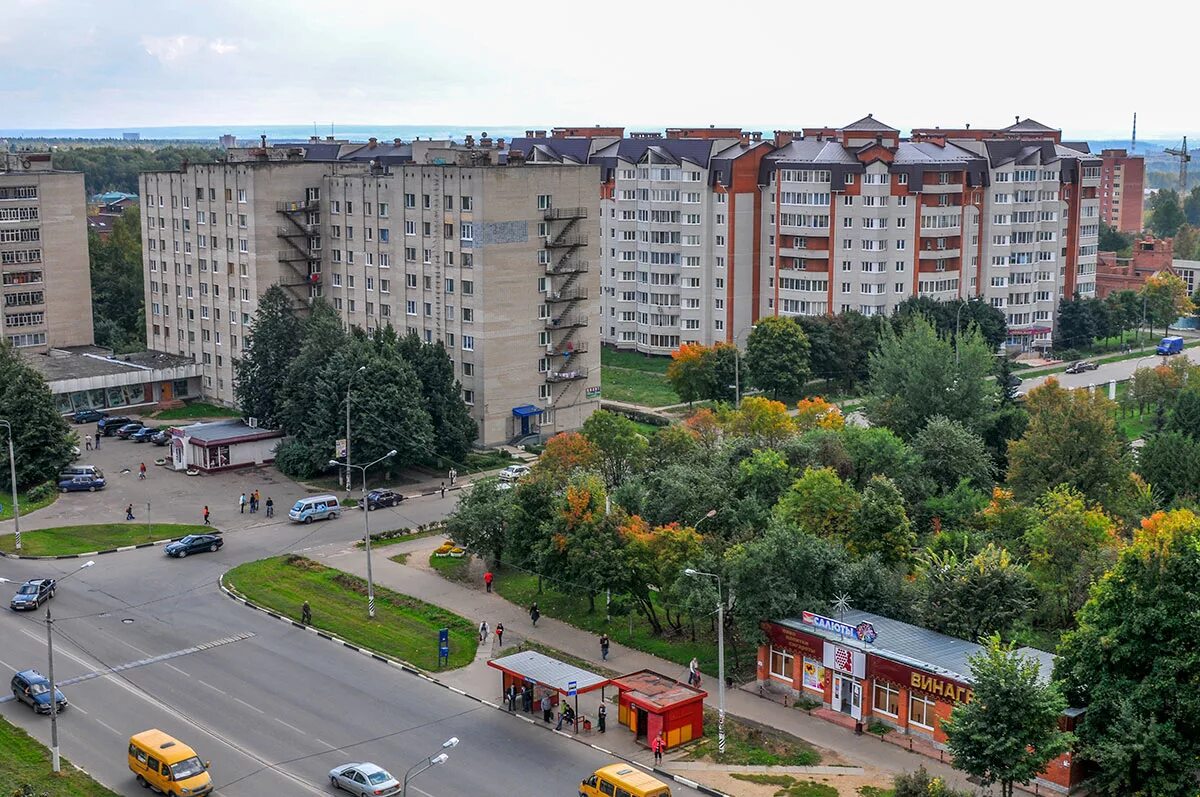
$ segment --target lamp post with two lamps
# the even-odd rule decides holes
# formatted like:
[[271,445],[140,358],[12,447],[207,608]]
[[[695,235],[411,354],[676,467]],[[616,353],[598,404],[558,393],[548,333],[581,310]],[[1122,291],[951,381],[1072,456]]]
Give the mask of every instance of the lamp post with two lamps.
[[[445,763],[450,756],[443,752],[428,757],[414,764],[404,775],[401,796],[406,797],[408,782],[412,779],[435,766]],[[451,737],[440,746],[443,750],[455,747],[460,743],[458,737]]]
[[364,545],[366,553],[368,600],[368,619],[375,619],[375,602],[371,558],[371,546],[369,522],[370,510],[367,489],[367,469],[395,455],[398,451],[393,449],[385,455],[365,465],[352,465],[347,456],[347,463],[342,463],[336,460],[329,461],[330,466],[345,467],[348,474],[351,468],[362,470],[362,509],[364,513],[365,537]]
[[[718,640],[718,752],[724,754],[726,745],[725,724],[725,702],[724,647],[724,603],[720,575],[701,571],[693,568],[685,568],[684,574],[691,577],[708,577],[716,580],[718,592],[717,612]],[[710,517],[716,510],[712,510],[706,517]]]

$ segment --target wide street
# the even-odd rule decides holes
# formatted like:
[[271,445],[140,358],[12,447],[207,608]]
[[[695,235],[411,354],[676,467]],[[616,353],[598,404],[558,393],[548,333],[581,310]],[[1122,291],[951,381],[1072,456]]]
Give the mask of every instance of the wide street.
[[[1023,380],[1018,389],[1020,393],[1027,393],[1032,389],[1042,384],[1052,376],[1064,387],[1073,388],[1086,387],[1094,385],[1107,391],[1107,384],[1113,380],[1122,381],[1131,378],[1137,368],[1153,367],[1171,359],[1149,354],[1143,357],[1098,365],[1096,370],[1075,374],[1058,373],[1045,376],[1032,376]],[[1193,363],[1200,364],[1200,347],[1185,348],[1181,356],[1185,356]]]
[[[160,450],[109,439],[98,454],[80,459],[104,466],[113,486],[99,494],[69,494],[22,524],[26,529],[86,521],[111,521],[126,503],[162,505],[153,520],[194,522],[203,504],[224,507],[214,520],[227,534],[223,550],[178,560],[166,558],[158,547],[98,556],[93,567],[70,576],[50,605],[54,613],[56,677],[72,706],[59,719],[61,753],[122,795],[142,794],[127,767],[125,751],[129,735],[154,726],[179,737],[210,762],[217,793],[228,796],[333,793],[326,776],[330,768],[344,762],[370,760],[401,776],[407,767],[438,751],[447,737],[460,737],[448,763],[424,773],[409,791],[428,796],[525,792],[572,795],[581,777],[612,760],[601,753],[237,604],[218,591],[218,576],[236,564],[284,552],[346,545],[362,534],[362,513],[351,509],[340,520],[303,526],[288,523],[285,510],[305,490],[269,469],[212,477],[188,477],[153,468],[146,482],[115,474],[124,463]],[[0,666],[7,672],[33,667],[46,672],[46,635],[42,612],[19,614],[5,610],[0,617]],[[456,502],[454,494],[411,499],[400,507],[370,513],[374,529],[414,526],[442,517]],[[61,578],[76,569],[84,560],[37,561],[0,559],[0,576],[15,581],[47,575]],[[278,512],[276,519],[236,514],[236,494],[269,480]],[[0,704],[2,715],[49,743],[50,720],[9,699]],[[675,783],[675,794],[696,794]]]

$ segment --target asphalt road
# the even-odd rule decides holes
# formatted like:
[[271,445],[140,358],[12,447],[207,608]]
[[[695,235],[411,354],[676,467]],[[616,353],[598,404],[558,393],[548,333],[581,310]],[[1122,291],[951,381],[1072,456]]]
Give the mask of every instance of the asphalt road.
[[[1050,375],[1057,379],[1062,386],[1070,388],[1087,387],[1094,384],[1099,389],[1102,385],[1107,392],[1107,384],[1113,380],[1122,381],[1131,378],[1135,370],[1140,367],[1144,368],[1157,366],[1171,359],[1150,355],[1141,358],[1102,364],[1095,370],[1077,374],[1058,373]],[[1019,388],[1019,392],[1024,393],[1044,383],[1049,376],[1025,378]],[[1186,348],[1181,356],[1186,356],[1191,362],[1200,364],[1200,347]]]
[[[156,547],[98,557],[95,566],[71,576],[50,604],[55,616],[56,679],[61,681],[149,659],[153,661],[65,686],[71,706],[59,719],[61,753],[122,795],[142,795],[124,761],[129,735],[154,726],[183,739],[211,764],[217,793],[230,797],[334,793],[327,781],[328,769],[349,761],[370,760],[401,776],[408,766],[436,752],[448,736],[461,738],[448,763],[424,773],[409,790],[425,797],[506,793],[573,794],[580,778],[611,760],[601,753],[250,610],[224,597],[217,588],[218,575],[236,564],[281,552],[349,542],[361,533],[362,514],[354,510],[338,521],[299,526],[282,521],[228,533],[224,549],[175,561]],[[0,611],[0,665],[10,672],[32,666],[46,672],[44,613],[19,614]],[[44,562],[2,559],[0,576],[13,580],[70,573],[80,560]],[[427,522],[451,509],[453,500],[434,497],[406,502],[396,515],[402,526]],[[49,720],[10,700],[0,704],[0,713],[48,744]],[[189,648],[245,635],[239,639],[191,653]],[[394,510],[371,512],[373,525]],[[697,794],[673,784],[674,794]]]

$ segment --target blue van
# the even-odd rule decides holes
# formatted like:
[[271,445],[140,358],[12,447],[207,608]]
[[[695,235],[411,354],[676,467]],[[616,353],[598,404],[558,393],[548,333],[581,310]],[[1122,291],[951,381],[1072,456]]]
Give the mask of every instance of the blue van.
[[342,508],[336,495],[322,495],[310,496],[299,499],[293,506],[288,515],[293,522],[309,523],[314,520],[335,519],[339,516]]

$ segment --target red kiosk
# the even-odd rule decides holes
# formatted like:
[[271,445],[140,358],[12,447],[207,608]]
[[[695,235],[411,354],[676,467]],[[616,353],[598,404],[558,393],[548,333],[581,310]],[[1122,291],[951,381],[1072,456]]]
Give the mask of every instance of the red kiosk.
[[703,736],[703,703],[706,692],[650,670],[643,670],[614,678],[611,682],[619,691],[619,722],[633,731],[638,742],[647,745],[661,732],[664,736],[668,747],[672,748]]

